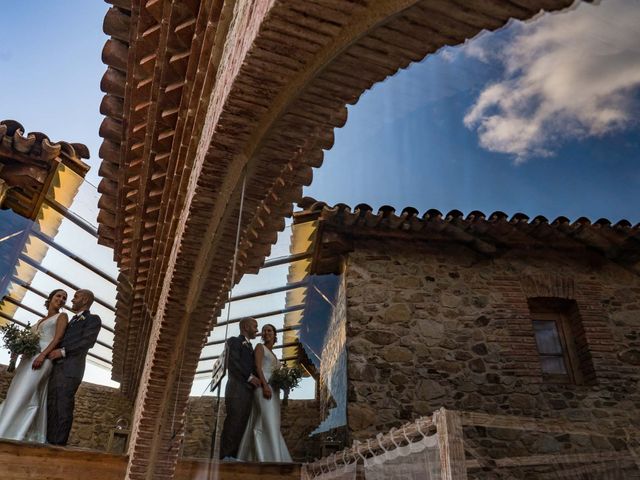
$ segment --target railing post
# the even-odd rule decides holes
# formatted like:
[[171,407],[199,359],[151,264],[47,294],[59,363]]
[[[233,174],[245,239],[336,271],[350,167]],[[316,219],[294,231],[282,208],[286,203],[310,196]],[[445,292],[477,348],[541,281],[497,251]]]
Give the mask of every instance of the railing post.
[[465,460],[463,432],[461,418],[457,411],[446,410],[444,407],[434,413],[434,421],[436,428],[438,438],[441,467],[441,476],[442,480],[467,480],[467,474]]

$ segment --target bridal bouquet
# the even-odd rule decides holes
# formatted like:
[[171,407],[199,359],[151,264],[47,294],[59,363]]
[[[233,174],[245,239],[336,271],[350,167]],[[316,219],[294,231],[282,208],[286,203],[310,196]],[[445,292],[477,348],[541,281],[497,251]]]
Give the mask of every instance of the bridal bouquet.
[[0,327],[0,332],[4,341],[4,347],[11,353],[10,362],[7,371],[12,373],[16,367],[16,362],[19,355],[25,355],[29,357],[33,356],[40,351],[39,339],[39,335],[31,331],[29,324],[23,329],[12,323]]
[[283,390],[284,394],[283,404],[287,404],[288,397],[290,390],[298,386],[302,377],[303,372],[299,366],[289,367],[282,365],[281,367],[273,371],[269,382],[274,388]]

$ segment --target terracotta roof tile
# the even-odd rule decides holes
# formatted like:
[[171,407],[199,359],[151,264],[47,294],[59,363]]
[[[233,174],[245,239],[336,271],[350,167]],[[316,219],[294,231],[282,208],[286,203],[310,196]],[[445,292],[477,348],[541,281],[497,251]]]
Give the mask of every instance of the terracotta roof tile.
[[17,155],[24,159],[28,159],[32,161],[47,163],[62,154],[71,159],[75,159],[77,166],[84,174],[88,170],[88,166],[81,161],[82,158],[88,159],[90,155],[88,149],[84,144],[76,143],[70,143],[62,141],[56,142],[51,142],[48,136],[40,132],[30,132],[25,135],[25,129],[19,122],[12,120],[0,120],[0,144],[6,155],[13,151]]
[[593,223],[585,216],[573,221],[564,216],[560,216],[550,223],[543,215],[532,218],[519,211],[510,217],[503,212],[497,211],[487,216],[477,209],[466,216],[458,210],[452,210],[444,216],[437,209],[429,209],[421,217],[416,207],[405,207],[399,216],[393,207],[386,205],[376,211],[367,204],[358,204],[353,210],[345,204],[330,205],[305,196],[298,205],[305,209],[294,213],[294,219],[303,221],[315,216],[330,228],[355,237],[384,237],[400,231],[415,239],[461,242],[482,250],[486,253],[506,248],[529,247],[588,249],[602,253],[609,259],[627,264],[640,273],[640,223],[633,226],[625,218],[612,225],[608,219],[600,219]]

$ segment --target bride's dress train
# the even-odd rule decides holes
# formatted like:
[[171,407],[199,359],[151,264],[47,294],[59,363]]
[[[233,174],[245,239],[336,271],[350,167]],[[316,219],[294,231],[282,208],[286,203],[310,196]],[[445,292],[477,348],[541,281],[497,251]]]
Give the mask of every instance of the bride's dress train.
[[[248,423],[239,447],[238,458],[243,461],[262,462],[291,462],[292,460],[280,429],[280,406],[279,391],[273,388],[273,395],[271,399],[265,399],[261,387],[254,390],[253,406]],[[268,382],[274,369],[278,363],[277,357],[268,349],[264,348],[262,368],[265,378]]]
[[[0,406],[0,438],[43,443],[46,441],[47,421],[47,398],[48,382],[52,367],[52,363],[50,359],[45,360],[40,369],[32,370],[32,363],[35,357],[26,358],[22,356],[4,401]],[[44,350],[53,339],[55,334],[59,313],[39,322],[36,330],[40,336],[40,349]]]

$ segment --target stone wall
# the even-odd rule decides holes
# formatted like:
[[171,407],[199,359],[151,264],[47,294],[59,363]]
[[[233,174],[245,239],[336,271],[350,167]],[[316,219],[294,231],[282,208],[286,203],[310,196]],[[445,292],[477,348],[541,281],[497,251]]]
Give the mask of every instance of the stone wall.
[[[82,383],[76,395],[76,402],[74,416],[74,421],[68,445],[99,450],[107,450],[108,442],[117,420],[121,417],[125,418],[130,424],[132,407],[128,399],[120,394],[119,390],[104,386],[87,383]],[[124,445],[119,445],[118,453],[125,453]]]
[[7,365],[0,365],[0,402],[3,401],[6,396],[7,391],[14,374],[7,373]]
[[[355,242],[355,251],[349,255],[346,276],[347,285],[349,382],[348,422],[351,437],[362,439],[432,412],[442,406],[453,409],[542,417],[559,417],[577,422],[586,422],[606,430],[629,426],[640,428],[638,381],[640,374],[640,277],[622,267],[585,252],[575,257],[565,252],[508,252],[497,258],[488,258],[460,245],[432,246],[410,241],[369,239]],[[554,384],[543,381],[527,301],[531,297],[556,297],[576,300],[595,373],[595,385]],[[541,435],[519,444],[522,452],[541,451],[547,453],[566,451],[566,438]],[[513,432],[498,434],[476,430],[465,432],[482,444],[482,438],[490,436],[494,439],[484,447],[498,446],[494,453],[516,448]],[[605,438],[597,448],[615,448]]]

